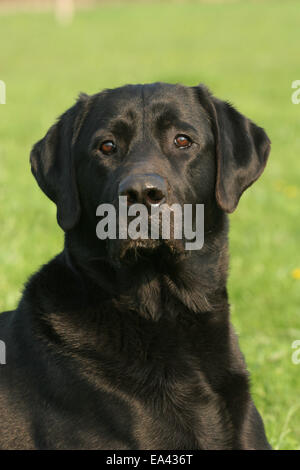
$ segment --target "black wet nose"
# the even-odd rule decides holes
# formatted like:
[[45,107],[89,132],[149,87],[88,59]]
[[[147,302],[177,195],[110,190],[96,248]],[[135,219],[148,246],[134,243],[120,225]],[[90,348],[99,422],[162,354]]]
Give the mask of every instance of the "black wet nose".
[[134,175],[130,175],[120,182],[119,187],[119,196],[127,196],[127,201],[128,205],[139,203],[147,205],[148,207],[152,205],[159,205],[165,202],[167,195],[167,187],[164,178],[156,174],[136,174]]

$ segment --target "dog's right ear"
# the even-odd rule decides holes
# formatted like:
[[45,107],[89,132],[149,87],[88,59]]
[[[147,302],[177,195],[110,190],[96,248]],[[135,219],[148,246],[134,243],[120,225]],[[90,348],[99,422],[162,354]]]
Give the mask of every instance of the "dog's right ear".
[[58,122],[51,127],[44,138],[35,144],[30,155],[31,170],[43,192],[57,205],[57,219],[60,226],[64,231],[70,230],[76,225],[79,220],[81,210],[77,185],[75,167],[73,159],[73,145],[78,135],[86,113],[89,96],[81,94],[75,105],[67,111],[59,118]]

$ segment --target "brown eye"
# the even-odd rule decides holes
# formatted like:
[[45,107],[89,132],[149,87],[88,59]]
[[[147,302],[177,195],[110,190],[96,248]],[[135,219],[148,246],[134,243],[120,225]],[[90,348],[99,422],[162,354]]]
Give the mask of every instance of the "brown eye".
[[188,136],[182,135],[177,135],[174,140],[175,146],[181,149],[184,149],[189,147],[192,145],[192,141]]
[[110,155],[114,153],[116,150],[116,146],[113,141],[106,141],[102,143],[100,147],[101,152],[106,155]]

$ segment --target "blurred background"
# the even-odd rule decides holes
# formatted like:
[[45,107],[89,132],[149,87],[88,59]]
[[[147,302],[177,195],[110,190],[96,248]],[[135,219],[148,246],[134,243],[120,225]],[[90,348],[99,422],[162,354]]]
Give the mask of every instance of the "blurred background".
[[272,151],[267,169],[258,182],[245,193],[236,212],[231,217],[230,249],[231,253],[229,288],[233,321],[251,374],[253,397],[264,419],[269,440],[276,449],[300,449],[300,365],[292,363],[292,343],[300,338],[300,106],[292,103],[292,82],[300,78],[299,48],[300,44],[300,5],[298,0],[234,1],[91,1],[0,1],[0,80],[6,84],[6,104],[0,104],[0,310],[15,309],[27,277],[62,249],[63,235],[56,223],[56,208],[40,191],[30,172],[29,151],[34,142],[41,138],[59,115],[73,103],[79,92],[95,93],[106,87],[116,87],[124,84],[160,81],[193,85],[203,82],[219,97],[230,101],[244,114],[266,129],[272,141]]

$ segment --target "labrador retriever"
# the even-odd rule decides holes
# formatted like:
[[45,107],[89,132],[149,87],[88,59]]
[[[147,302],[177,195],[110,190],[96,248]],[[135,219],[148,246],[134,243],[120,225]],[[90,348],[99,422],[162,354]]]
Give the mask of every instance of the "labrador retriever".
[[[228,263],[228,214],[234,211],[242,194],[263,172],[270,149],[270,142],[265,132],[229,104],[214,97],[204,85],[193,87],[157,83],[144,85],[130,85],[89,96],[82,93],[73,107],[66,111],[33,148],[30,159],[32,171],[41,189],[57,205],[57,220],[65,235],[64,250],[30,278],[16,310],[0,314],[0,338],[6,346],[6,364],[0,364],[0,447],[4,449],[136,449],[200,450],[205,449],[270,449],[262,420],[251,398],[248,373],[232,326],[226,286]],[[127,239],[99,239],[96,234],[98,204],[108,203],[117,208],[119,196],[126,196],[129,208],[133,203],[142,203],[148,207],[175,204],[204,204],[204,244],[200,250],[185,250],[185,238]]]

